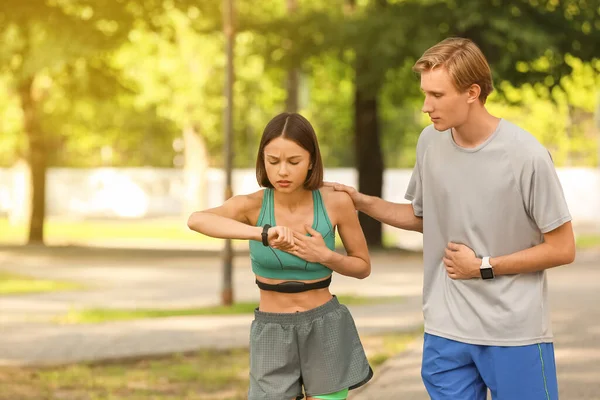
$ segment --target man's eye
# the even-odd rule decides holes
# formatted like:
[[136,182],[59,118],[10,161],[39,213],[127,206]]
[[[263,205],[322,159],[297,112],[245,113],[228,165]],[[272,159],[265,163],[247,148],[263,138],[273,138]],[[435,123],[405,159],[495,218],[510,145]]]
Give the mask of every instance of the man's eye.
[[439,98],[443,96],[440,94],[434,94],[435,99],[436,98]]

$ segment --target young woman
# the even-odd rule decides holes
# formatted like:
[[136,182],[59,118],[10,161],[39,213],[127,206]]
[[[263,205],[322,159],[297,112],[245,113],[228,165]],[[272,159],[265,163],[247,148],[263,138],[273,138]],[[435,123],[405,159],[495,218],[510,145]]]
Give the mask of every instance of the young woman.
[[[365,384],[373,375],[367,360],[352,317],[347,309],[329,290],[332,272],[361,279],[369,276],[371,268],[367,245],[351,199],[346,193],[323,187],[323,166],[316,136],[311,124],[299,114],[283,113],[272,119],[264,130],[259,147],[256,168],[257,182],[266,189],[247,195],[234,196],[219,207],[193,213],[187,222],[190,229],[212,237],[249,240],[251,263],[260,292],[260,300],[251,329],[250,340],[250,385],[248,399],[253,400],[303,399],[303,389],[309,399],[346,399],[349,390]],[[341,236],[347,255],[334,252],[336,228]]]

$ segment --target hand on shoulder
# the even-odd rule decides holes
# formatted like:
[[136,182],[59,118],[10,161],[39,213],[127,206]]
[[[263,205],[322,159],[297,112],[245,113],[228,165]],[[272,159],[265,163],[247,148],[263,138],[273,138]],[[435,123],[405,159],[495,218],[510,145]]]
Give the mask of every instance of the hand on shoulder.
[[344,202],[348,198],[351,200],[353,209],[358,209],[359,203],[364,200],[364,196],[353,187],[335,182],[324,182],[324,185],[321,191],[326,190],[336,194],[334,195],[339,201]]

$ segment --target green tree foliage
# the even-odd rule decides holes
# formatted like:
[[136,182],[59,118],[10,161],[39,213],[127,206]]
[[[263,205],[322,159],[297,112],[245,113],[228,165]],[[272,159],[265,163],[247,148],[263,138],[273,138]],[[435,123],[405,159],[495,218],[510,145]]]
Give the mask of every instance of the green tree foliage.
[[[385,79],[392,73],[402,71],[419,57],[426,48],[448,36],[471,37],[482,49],[492,66],[496,82],[508,81],[518,87],[525,84],[543,83],[550,90],[561,85],[563,77],[569,75],[574,68],[568,61],[570,55],[586,62],[594,61],[600,37],[600,26],[597,22],[600,11],[600,2],[596,0],[581,1],[523,0],[469,0],[458,1],[446,0],[362,1],[348,0],[345,9],[338,4],[322,8],[310,8],[305,5],[295,18],[275,18],[268,21],[251,21],[248,28],[260,32],[268,38],[259,50],[265,57],[283,67],[302,63],[306,68],[308,60],[334,54],[354,71],[354,155],[359,174],[359,190],[371,195],[380,195],[383,165],[378,162],[382,154],[380,136],[382,116],[382,93],[392,94],[385,89]],[[381,244],[381,227],[373,221],[361,220],[369,243],[376,246]],[[407,95],[396,105],[401,111],[414,104],[412,96]],[[415,82],[404,81],[400,86],[406,94],[410,94]],[[295,44],[287,48],[280,45],[287,42]],[[398,130],[397,135],[402,136],[402,131]]]
[[[598,156],[593,119],[599,91],[597,52],[600,0],[356,0],[296,0],[297,8],[291,13],[285,0],[236,0],[237,22],[235,105],[235,167],[253,167],[259,138],[268,119],[285,109],[289,71],[298,72],[298,108],[315,125],[327,167],[358,167],[361,181],[373,184],[361,190],[378,195],[383,167],[412,167],[417,136],[428,121],[420,112],[422,99],[417,78],[409,69],[426,48],[450,35],[471,37],[479,44],[492,64],[497,91],[489,100],[490,110],[527,128],[551,149],[557,165],[594,165]],[[35,0],[24,2],[9,0],[0,3],[0,130],[0,165],[9,166],[20,156],[29,160],[34,173],[32,241],[40,241],[43,216],[43,177],[47,165],[87,167],[99,165],[132,166],[148,165],[171,167],[177,152],[171,146],[192,125],[205,141],[211,166],[222,167],[223,125],[224,42],[220,1],[158,0],[145,1]],[[383,157],[382,165],[366,168],[365,163]],[[378,133],[380,146],[364,146]],[[357,162],[358,146],[364,162]]]
[[108,0],[66,0],[51,2],[43,0],[34,0],[23,2],[8,0],[0,3],[0,37],[3,43],[0,58],[3,76],[9,76],[15,95],[20,103],[22,121],[21,128],[26,138],[23,152],[31,170],[32,190],[29,243],[43,243],[43,225],[45,214],[45,174],[49,161],[57,157],[58,150],[72,132],[65,122],[74,110],[84,115],[94,114],[96,110],[95,104],[75,101],[91,99],[106,101],[114,97],[124,88],[108,61],[107,55],[127,40],[129,32],[137,20],[154,22],[164,10],[163,2],[149,1],[143,3]]

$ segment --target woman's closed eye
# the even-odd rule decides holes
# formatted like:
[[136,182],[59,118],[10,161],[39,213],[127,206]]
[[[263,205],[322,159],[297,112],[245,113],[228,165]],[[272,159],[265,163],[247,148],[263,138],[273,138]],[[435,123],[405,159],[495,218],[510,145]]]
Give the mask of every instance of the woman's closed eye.
[[[278,164],[280,162],[278,161],[269,161],[269,164],[274,165]],[[291,165],[297,165],[300,163],[298,162],[287,162]]]

